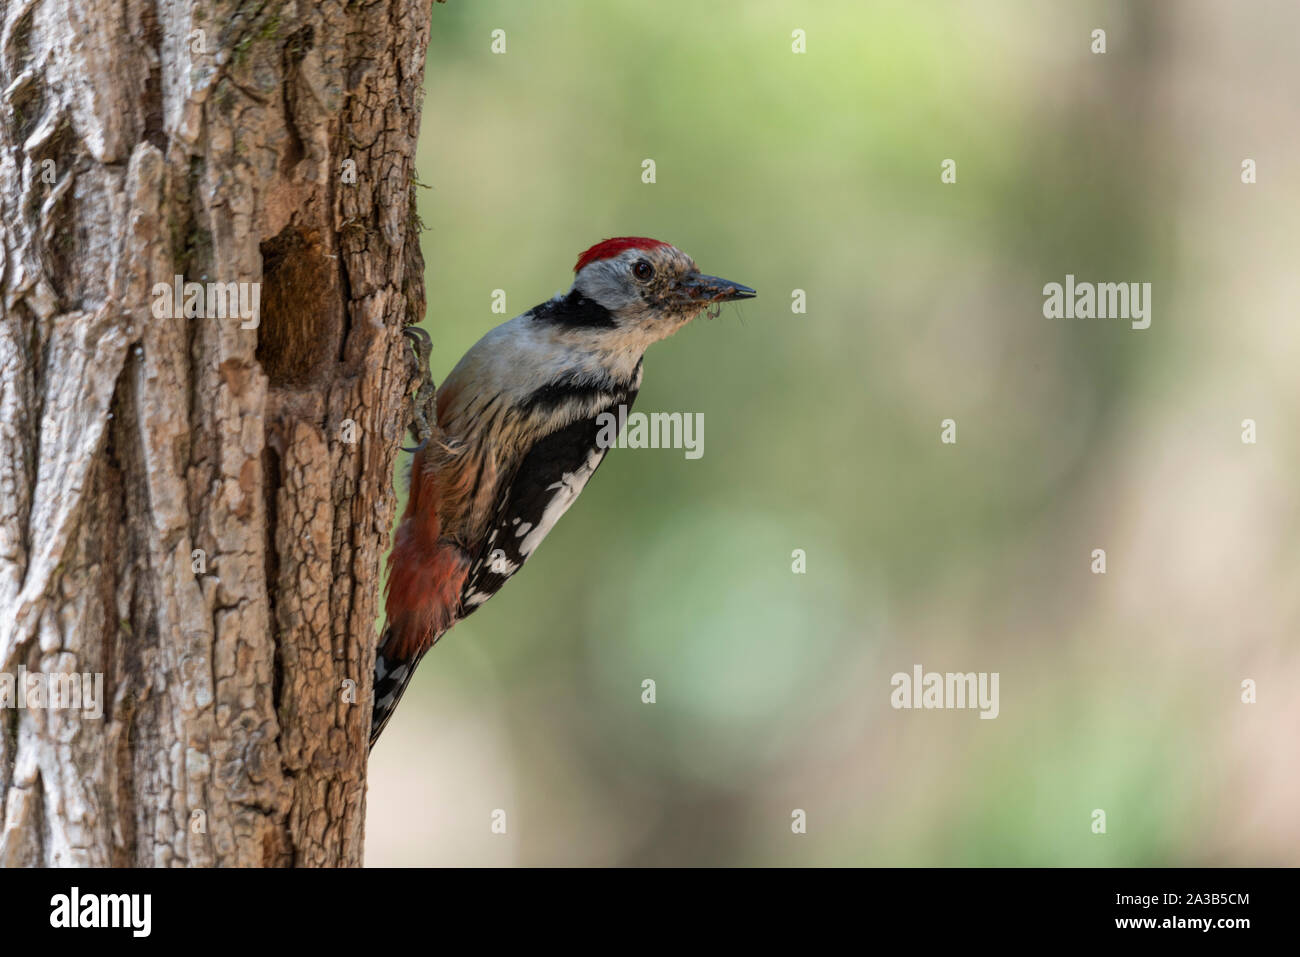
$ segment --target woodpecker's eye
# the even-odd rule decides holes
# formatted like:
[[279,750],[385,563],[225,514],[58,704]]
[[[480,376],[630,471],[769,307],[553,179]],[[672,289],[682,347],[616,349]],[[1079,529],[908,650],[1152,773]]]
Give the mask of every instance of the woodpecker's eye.
[[634,265],[632,270],[635,278],[643,282],[649,281],[654,275],[654,270],[650,263],[644,260],[638,260]]

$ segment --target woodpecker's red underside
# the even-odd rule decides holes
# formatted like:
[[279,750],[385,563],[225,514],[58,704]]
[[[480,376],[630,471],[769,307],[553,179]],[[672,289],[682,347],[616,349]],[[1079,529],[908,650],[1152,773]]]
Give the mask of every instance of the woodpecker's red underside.
[[588,249],[580,256],[574,269],[575,273],[579,271],[590,263],[616,256],[628,249],[652,249],[669,245],[668,243],[645,237],[618,237],[604,240]]

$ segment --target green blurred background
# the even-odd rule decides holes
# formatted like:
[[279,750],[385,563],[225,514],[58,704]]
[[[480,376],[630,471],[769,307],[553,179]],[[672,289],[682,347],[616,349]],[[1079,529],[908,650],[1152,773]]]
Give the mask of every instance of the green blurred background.
[[[791,2],[453,2],[434,6],[418,172],[435,380],[492,326],[567,287],[578,252],[608,235],[653,235],[686,249],[704,270],[755,286],[761,294],[652,348],[636,410],[704,412],[705,455],[689,462],[680,450],[617,450],[523,572],[431,652],[370,762],[368,864],[1109,865],[1300,864],[1300,673],[1297,529],[1297,264],[1300,9],[1293,3]],[[891,709],[890,676],[920,663],[928,670],[1000,672],[1001,715]],[[1152,324],[1043,318],[1043,285],[1069,273],[1082,280],[1152,282]],[[940,444],[942,419],[957,420],[958,444]],[[1091,574],[1092,549],[1107,549],[1108,574]],[[1257,420],[1259,444],[1242,444],[1242,419]],[[1240,702],[1244,678],[1258,681],[1258,704]],[[1258,184],[1241,183],[1242,159],[1258,162]],[[792,809],[807,811],[807,834],[791,833]],[[807,574],[791,573],[792,550],[807,550]],[[1107,53],[1090,53],[1093,29],[1106,29]],[[496,288],[507,291],[507,316],[489,310]],[[807,314],[791,313],[792,290],[806,290]],[[957,161],[957,184],[939,182],[946,158]],[[641,703],[643,679],[657,682],[657,704]],[[493,810],[506,810],[507,834],[490,832]],[[492,30],[505,30],[507,53],[490,52]],[[1092,833],[1092,810],[1107,812],[1107,834]],[[644,158],[656,160],[657,183],[640,181]],[[806,31],[807,53],[792,54],[792,30]]]

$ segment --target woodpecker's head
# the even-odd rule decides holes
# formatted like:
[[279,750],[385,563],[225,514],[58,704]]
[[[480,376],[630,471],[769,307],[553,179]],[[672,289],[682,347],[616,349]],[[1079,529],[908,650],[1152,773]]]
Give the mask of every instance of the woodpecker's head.
[[650,342],[666,338],[704,310],[716,316],[721,303],[755,297],[756,291],[738,283],[701,273],[689,256],[667,243],[643,237],[622,237],[604,240],[584,252],[576,262],[574,290],[607,310],[621,333]]

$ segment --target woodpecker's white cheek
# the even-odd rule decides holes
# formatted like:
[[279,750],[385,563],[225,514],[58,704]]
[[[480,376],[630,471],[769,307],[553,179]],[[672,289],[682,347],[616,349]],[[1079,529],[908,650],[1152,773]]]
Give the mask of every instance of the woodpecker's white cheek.
[[523,539],[519,551],[526,558],[531,554],[577,498],[601,461],[606,450],[597,447],[588,454],[586,462],[574,472],[564,474],[560,481],[548,486],[548,491],[554,492],[537,524]]
[[592,300],[612,312],[619,312],[641,302],[640,288],[632,284],[626,274],[624,264],[618,260],[608,260],[589,264],[575,278],[574,287],[585,297]]

